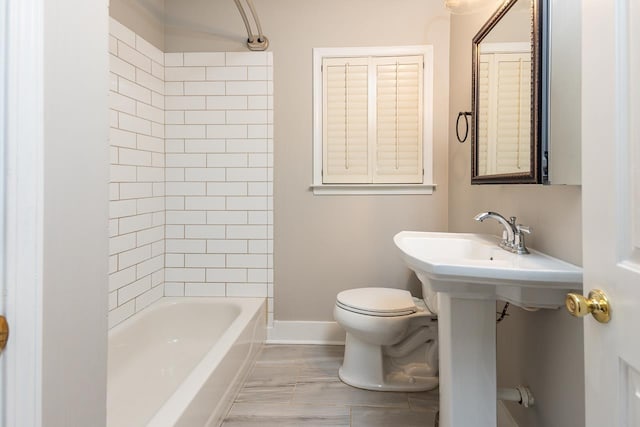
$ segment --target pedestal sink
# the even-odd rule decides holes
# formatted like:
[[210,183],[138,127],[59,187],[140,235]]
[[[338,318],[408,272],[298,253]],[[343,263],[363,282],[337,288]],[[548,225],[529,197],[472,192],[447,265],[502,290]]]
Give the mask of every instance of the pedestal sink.
[[495,427],[497,422],[496,413],[497,395],[496,372],[496,300],[500,299],[527,308],[556,308],[563,306],[566,293],[582,289],[582,269],[576,266],[533,250],[527,255],[512,254],[498,247],[498,237],[476,234],[418,232],[402,231],[393,238],[407,265],[414,271],[422,283],[423,297],[430,309],[438,314],[440,361],[440,427]]

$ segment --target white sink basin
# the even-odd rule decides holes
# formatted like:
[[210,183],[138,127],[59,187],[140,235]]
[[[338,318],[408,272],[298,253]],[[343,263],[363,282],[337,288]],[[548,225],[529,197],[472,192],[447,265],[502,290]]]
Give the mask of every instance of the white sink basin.
[[582,278],[582,269],[576,266],[533,250],[528,255],[520,255],[508,252],[498,247],[499,239],[494,236],[474,234],[402,231],[394,237],[394,242],[401,252],[405,262],[417,275],[423,284],[423,289],[428,294],[432,292],[470,292],[505,300],[521,306],[544,308],[556,308],[564,305],[564,295],[569,291],[581,288]]
[[499,240],[493,236],[472,234],[416,232],[402,231],[393,238],[406,263],[416,274],[422,283],[423,297],[429,308],[438,314],[440,397],[440,427],[493,427],[497,426],[496,342],[496,300],[500,299],[528,308],[557,308],[562,306],[567,292],[582,288],[582,269],[573,265],[533,250],[527,255],[513,254],[498,247]]

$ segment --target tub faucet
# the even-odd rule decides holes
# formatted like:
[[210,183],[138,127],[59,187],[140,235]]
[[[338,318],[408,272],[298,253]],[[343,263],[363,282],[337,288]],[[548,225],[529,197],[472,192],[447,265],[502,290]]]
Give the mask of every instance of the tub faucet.
[[502,239],[499,245],[502,248],[510,252],[518,254],[528,254],[529,252],[525,244],[524,233],[529,234],[531,231],[529,227],[520,224],[516,224],[516,217],[512,217],[508,220],[498,213],[492,212],[489,211],[477,214],[474,219],[481,222],[489,218],[493,219],[499,222],[504,228]]

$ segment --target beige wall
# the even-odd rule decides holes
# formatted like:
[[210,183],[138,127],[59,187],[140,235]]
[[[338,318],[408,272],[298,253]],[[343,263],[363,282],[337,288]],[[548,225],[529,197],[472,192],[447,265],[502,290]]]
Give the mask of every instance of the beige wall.
[[[536,406],[528,410],[511,403],[509,408],[521,427],[543,426],[548,427],[578,427],[584,425],[584,399],[582,322],[572,318],[562,310],[547,310],[531,313],[512,306],[509,311],[510,316],[498,325],[498,386],[511,386],[522,384],[530,386],[536,398]],[[491,210],[501,212],[506,216],[515,215],[521,223],[529,225],[534,229],[527,245],[576,264],[581,265],[581,190],[577,186],[470,185],[470,143],[459,144],[451,131],[449,151],[449,230],[456,232],[478,232],[499,234],[500,229],[497,225],[472,221],[473,216],[480,211]],[[451,61],[450,118],[456,118],[458,111],[469,111],[471,106],[471,40],[492,12],[486,11],[472,15],[451,17]]]
[[109,0],[109,14],[120,23],[133,30],[140,36],[154,45],[159,49],[164,50],[164,6],[165,0]]
[[[521,0],[507,12],[499,22],[483,39],[483,43],[530,42],[530,29],[527,23],[530,22],[530,6],[527,6],[528,3]],[[523,9],[522,5],[526,6]]]
[[[428,230],[447,230],[447,142],[449,59],[449,16],[441,1],[406,0],[391,2],[384,0],[319,1],[279,0],[257,0],[255,4],[274,55],[274,215],[275,320],[332,320],[332,310],[337,292],[353,287],[377,285],[411,289],[419,295],[419,285],[399,258],[392,241],[393,234],[405,229]],[[434,106],[434,143],[436,192],[430,196],[315,196],[308,190],[312,179],[312,47],[413,45],[433,44],[435,57]],[[247,36],[233,1],[188,0],[166,0],[167,22],[166,51],[229,50],[244,50],[243,41]]]
[[43,19],[44,36],[43,57],[44,75],[42,81],[33,81],[35,87],[42,87],[44,99],[43,214],[42,273],[42,318],[33,320],[42,322],[42,353],[42,397],[40,417],[46,427],[85,426],[104,427],[106,412],[107,335],[106,303],[107,299],[108,219],[108,177],[109,169],[108,132],[108,36],[106,0],[60,0],[45,3]]

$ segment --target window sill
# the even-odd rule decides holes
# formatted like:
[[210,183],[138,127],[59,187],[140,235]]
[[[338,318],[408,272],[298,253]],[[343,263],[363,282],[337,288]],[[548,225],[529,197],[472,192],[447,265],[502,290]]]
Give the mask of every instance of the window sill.
[[436,184],[312,184],[309,188],[313,190],[314,195],[428,195],[432,194],[436,187]]

